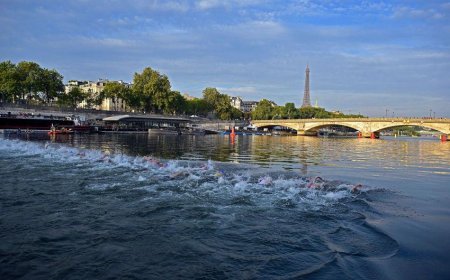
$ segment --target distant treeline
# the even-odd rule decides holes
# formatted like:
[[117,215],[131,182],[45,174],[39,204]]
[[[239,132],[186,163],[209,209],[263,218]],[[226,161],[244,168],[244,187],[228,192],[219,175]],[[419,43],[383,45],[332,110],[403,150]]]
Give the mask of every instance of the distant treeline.
[[104,99],[109,98],[114,102],[120,99],[126,102],[127,106],[131,109],[138,112],[208,116],[214,116],[223,120],[248,118],[257,119],[268,119],[349,117],[363,117],[359,115],[347,115],[330,113],[321,108],[310,107],[297,109],[293,103],[288,103],[284,106],[276,106],[271,102],[265,99],[261,100],[253,112],[245,114],[231,105],[229,96],[221,93],[215,88],[211,87],[204,88],[202,98],[187,99],[178,92],[171,89],[171,85],[168,77],[149,67],[145,68],[141,73],[135,73],[131,87],[121,83],[112,81],[106,83],[102,92],[94,96],[83,91],[78,87],[72,87],[68,93],[64,92],[63,76],[54,69],[47,69],[34,62],[23,61],[15,64],[10,61],[0,62],[0,101],[17,103],[22,102],[44,104],[52,104],[56,102],[59,106],[70,107],[74,108],[83,101],[89,108],[101,104]]
[[306,119],[315,118],[319,119],[332,118],[363,118],[364,116],[359,114],[355,115],[348,115],[338,112],[331,112],[327,111],[323,108],[317,107],[310,107],[296,108],[294,103],[287,103],[283,106],[275,106],[269,100],[263,99],[258,104],[258,105],[252,113],[252,119],[258,120],[277,119]]

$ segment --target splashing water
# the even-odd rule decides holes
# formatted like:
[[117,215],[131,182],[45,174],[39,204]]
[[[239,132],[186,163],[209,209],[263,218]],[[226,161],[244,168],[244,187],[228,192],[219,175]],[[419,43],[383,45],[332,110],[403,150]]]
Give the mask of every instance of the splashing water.
[[[223,163],[211,161],[164,160],[150,156],[135,156],[68,147],[60,144],[38,143],[10,140],[0,140],[0,154],[5,194],[2,200],[7,243],[1,250],[0,262],[5,263],[8,254],[8,266],[0,265],[6,276],[46,277],[51,270],[56,279],[75,272],[93,278],[154,276],[225,278],[289,277],[294,278],[312,274],[327,275],[339,272],[352,273],[355,263],[361,264],[360,272],[364,275],[369,266],[366,258],[385,258],[394,255],[398,249],[398,242],[365,221],[365,212],[375,211],[367,201],[372,195],[386,190],[314,177],[306,177],[284,170],[266,170],[250,165]],[[94,268],[109,262],[117,267],[100,276]],[[18,269],[22,264],[37,262],[39,269]],[[14,244],[22,243],[20,253]],[[71,260],[64,264],[59,263],[61,259]],[[21,213],[22,219],[17,219],[17,213]],[[58,269],[52,269],[58,263]]]

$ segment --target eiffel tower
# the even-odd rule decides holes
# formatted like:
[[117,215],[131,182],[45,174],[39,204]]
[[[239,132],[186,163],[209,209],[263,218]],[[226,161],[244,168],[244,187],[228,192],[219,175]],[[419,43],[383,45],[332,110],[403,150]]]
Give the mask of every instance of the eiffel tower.
[[310,72],[309,65],[307,65],[305,72],[306,75],[305,80],[304,94],[302,106],[300,107],[311,107],[310,92],[310,87],[309,74]]

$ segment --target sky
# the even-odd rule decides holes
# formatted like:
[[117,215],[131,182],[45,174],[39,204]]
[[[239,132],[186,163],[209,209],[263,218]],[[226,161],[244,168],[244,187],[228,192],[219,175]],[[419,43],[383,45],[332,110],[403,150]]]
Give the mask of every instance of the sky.
[[450,117],[450,1],[402,1],[266,0],[125,0],[60,0],[0,0],[0,61],[34,61],[46,68],[55,69],[64,76],[64,80],[98,80],[99,78],[132,82],[134,73],[140,73],[147,66],[168,76],[173,89],[200,98],[205,87],[216,87],[221,92],[248,100],[270,99],[280,105],[290,101],[300,107],[303,96],[306,64],[310,67],[311,102],[329,110],[338,110],[345,113],[359,113],[370,116]]

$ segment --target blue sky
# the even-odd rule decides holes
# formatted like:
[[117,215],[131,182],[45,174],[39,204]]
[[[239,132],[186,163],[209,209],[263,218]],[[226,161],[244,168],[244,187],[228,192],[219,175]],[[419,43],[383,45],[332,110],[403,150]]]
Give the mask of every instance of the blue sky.
[[281,105],[291,101],[300,106],[303,93],[305,67],[308,62],[311,70],[311,101],[329,110],[338,110],[348,113],[360,113],[372,116],[384,116],[387,108],[389,116],[430,116],[430,109],[436,117],[450,117],[450,1],[380,1],[288,0],[284,1],[266,0],[202,0],[194,1],[172,0],[109,0],[70,0],[62,1],[0,0],[0,61],[10,60],[16,63],[23,60],[35,61],[44,67],[57,69],[66,79],[93,80],[105,78],[132,82],[133,74],[149,66],[168,76],[174,90],[200,97],[204,87],[216,87],[223,93],[249,100],[270,99]]

